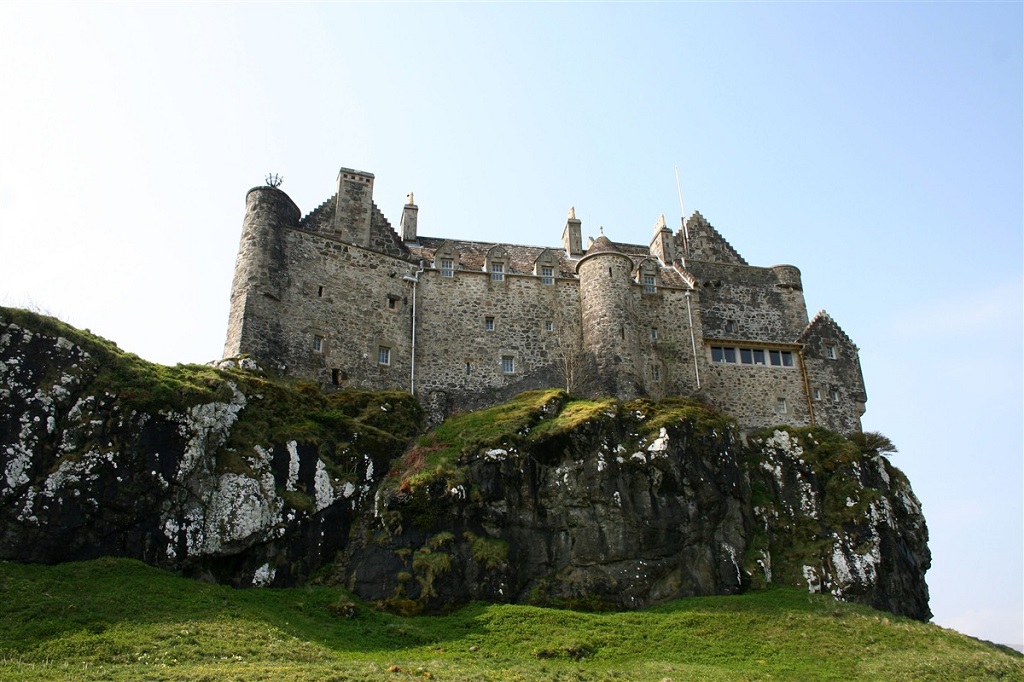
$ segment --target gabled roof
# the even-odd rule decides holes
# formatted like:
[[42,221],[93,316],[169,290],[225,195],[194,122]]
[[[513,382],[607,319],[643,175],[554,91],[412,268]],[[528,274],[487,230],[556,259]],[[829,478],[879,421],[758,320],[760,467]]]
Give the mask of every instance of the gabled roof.
[[749,265],[731,245],[700,213],[695,211],[685,223],[686,239],[688,245],[686,258],[691,260],[711,262],[718,262],[745,265]]
[[825,329],[832,331],[835,335],[855,349],[859,349],[853,341],[831,317],[823,308],[813,318],[800,336],[797,341],[803,343],[813,332]]

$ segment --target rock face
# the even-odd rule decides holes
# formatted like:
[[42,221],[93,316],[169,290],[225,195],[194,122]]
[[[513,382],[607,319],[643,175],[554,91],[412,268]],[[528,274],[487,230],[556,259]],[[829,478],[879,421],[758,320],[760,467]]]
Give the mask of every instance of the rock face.
[[110,344],[46,318],[0,308],[0,559],[54,563],[114,554],[240,586],[287,586],[315,579],[341,583],[362,597],[404,612],[436,611],[473,599],[598,608],[640,608],[681,596],[733,593],[774,584],[796,585],[924,620],[930,617],[924,574],[930,563],[924,518],[907,480],[885,457],[823,429],[773,429],[742,439],[730,420],[687,401],[571,401],[561,391],[526,393],[508,404],[450,420],[409,448],[423,417],[413,399],[399,393],[322,393],[310,387],[290,387],[232,367],[157,367],[122,353]]

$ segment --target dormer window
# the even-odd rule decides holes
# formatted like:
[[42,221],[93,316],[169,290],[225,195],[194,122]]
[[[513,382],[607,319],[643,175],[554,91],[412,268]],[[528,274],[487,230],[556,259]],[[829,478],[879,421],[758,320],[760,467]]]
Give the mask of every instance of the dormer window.
[[538,257],[535,262],[534,274],[539,276],[543,285],[553,285],[555,282],[555,276],[558,259],[556,255],[549,249],[545,249]]
[[825,354],[827,359],[833,360],[837,359],[837,350],[835,345],[829,344],[825,344]]
[[653,294],[657,293],[658,281],[658,267],[655,261],[648,259],[640,264],[639,273],[639,283],[642,285],[644,294]]
[[460,254],[455,247],[450,241],[447,241],[434,252],[434,267],[438,270],[441,277],[446,278],[453,278],[455,272],[458,267]]
[[505,280],[505,275],[510,271],[509,264],[509,257],[507,251],[498,244],[488,251],[485,262],[484,270],[490,274],[490,280],[493,282],[501,282]]

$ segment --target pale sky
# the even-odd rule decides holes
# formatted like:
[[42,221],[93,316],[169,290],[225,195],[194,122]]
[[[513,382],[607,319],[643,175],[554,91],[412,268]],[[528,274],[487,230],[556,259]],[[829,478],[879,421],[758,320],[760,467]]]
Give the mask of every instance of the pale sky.
[[604,230],[612,240],[647,244],[660,213],[677,229],[681,217],[673,167],[678,166],[686,211],[699,210],[752,265],[794,264],[801,268],[810,315],[824,307],[859,346],[869,398],[863,427],[887,434],[900,448],[892,461],[908,474],[928,520],[934,564],[927,576],[936,623],[985,639],[1024,647],[1022,516],[1022,234],[1024,230],[1024,65],[1022,3],[412,4],[0,4],[0,304],[34,307],[116,341],[122,347],[156,363],[203,362],[220,358],[227,322],[230,285],[247,191],[274,171],[304,214],[331,196],[339,166],[375,173],[375,202],[396,227],[407,192],[416,192],[421,235],[557,246],[569,206],[583,222],[584,237]]

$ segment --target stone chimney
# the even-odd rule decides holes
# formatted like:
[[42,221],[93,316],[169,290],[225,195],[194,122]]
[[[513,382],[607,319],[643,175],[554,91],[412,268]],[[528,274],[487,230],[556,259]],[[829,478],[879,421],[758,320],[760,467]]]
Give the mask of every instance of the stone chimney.
[[374,174],[346,168],[341,168],[338,175],[338,188],[334,232],[340,239],[363,246],[370,246],[370,228],[372,209],[372,199]]
[[407,200],[403,210],[400,225],[402,238],[404,242],[415,242],[417,239],[417,230],[418,206],[415,204],[414,195],[411,191],[407,196]]
[[650,246],[650,255],[657,258],[665,265],[670,266],[677,257],[676,252],[675,243],[672,232],[667,226],[664,215],[662,213],[654,227],[654,233]]
[[574,207],[569,209],[566,225],[563,230],[562,241],[565,252],[567,256],[578,256],[583,254],[582,245],[581,221],[576,218]]

